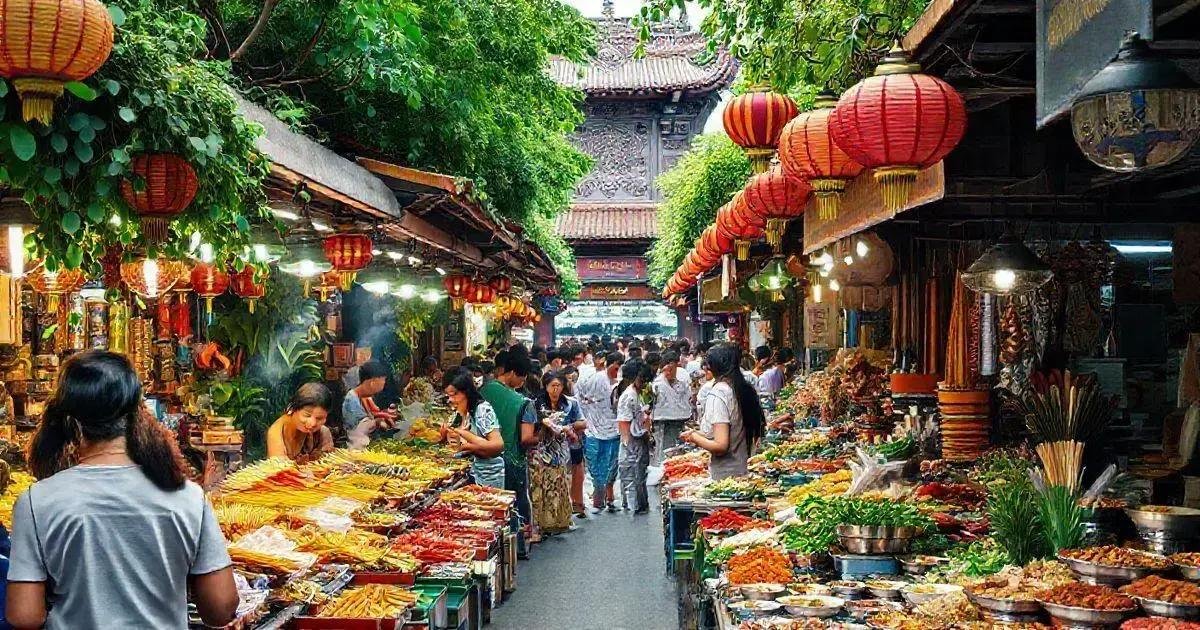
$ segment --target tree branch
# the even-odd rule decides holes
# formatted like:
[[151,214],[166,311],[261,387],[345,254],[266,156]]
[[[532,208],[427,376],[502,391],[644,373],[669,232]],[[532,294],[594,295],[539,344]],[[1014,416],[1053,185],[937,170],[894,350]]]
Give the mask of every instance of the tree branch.
[[238,47],[230,56],[230,61],[236,61],[246,52],[248,48],[261,34],[265,28],[270,17],[280,0],[264,0],[263,7],[252,29],[243,41]]
[[288,72],[288,76],[294,75],[310,57],[319,41],[325,32],[328,25],[329,12],[327,11],[322,17],[316,30],[307,43],[304,49],[300,51],[293,65],[292,69]]

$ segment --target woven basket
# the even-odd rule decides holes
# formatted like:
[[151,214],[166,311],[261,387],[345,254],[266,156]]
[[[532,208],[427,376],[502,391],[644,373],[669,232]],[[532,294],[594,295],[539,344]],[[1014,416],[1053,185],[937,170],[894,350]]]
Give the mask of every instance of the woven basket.
[[6,0],[0,13],[0,75],[12,81],[22,103],[23,118],[27,121],[37,120],[48,125],[53,117],[54,101],[63,93],[63,83],[85,79],[95,73],[107,60],[113,46],[114,26],[105,5],[96,0]]

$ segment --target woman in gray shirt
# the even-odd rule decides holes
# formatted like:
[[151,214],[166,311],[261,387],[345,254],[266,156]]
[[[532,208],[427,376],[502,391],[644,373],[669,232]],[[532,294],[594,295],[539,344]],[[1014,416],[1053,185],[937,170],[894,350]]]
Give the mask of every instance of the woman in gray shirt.
[[747,463],[763,433],[765,418],[755,390],[745,379],[739,365],[741,349],[734,344],[722,343],[710,349],[706,357],[706,362],[715,377],[714,384],[704,401],[704,412],[701,418],[699,431],[687,431],[680,435],[681,441],[691,443],[710,453],[710,476],[715,480],[747,474]]
[[179,449],[143,406],[141,383],[124,355],[88,350],[63,362],[56,392],[30,445],[29,466],[38,481],[15,502],[6,609],[7,621],[17,628],[80,629],[91,628],[186,629],[189,588],[204,624],[219,627],[234,620],[239,599],[224,538],[201,488],[187,480]]

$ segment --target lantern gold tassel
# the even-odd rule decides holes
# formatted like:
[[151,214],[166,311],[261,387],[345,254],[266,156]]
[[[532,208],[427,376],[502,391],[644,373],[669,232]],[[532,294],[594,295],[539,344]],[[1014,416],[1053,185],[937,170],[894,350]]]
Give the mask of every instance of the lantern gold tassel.
[[18,78],[13,80],[13,84],[21,100],[23,119],[28,122],[35,120],[45,125],[49,125],[53,121],[54,101],[63,95],[64,85],[61,81],[51,79],[33,78]]
[[786,228],[787,219],[779,218],[770,218],[766,220],[765,236],[768,243],[772,248],[777,250],[781,244],[783,234]]
[[878,167],[874,172],[875,181],[880,185],[884,206],[894,214],[905,208],[917,178],[919,169],[909,166]]
[[736,256],[738,261],[744,261],[748,259],[751,242],[747,240],[735,240]]
[[775,153],[775,148],[751,148],[745,150],[751,165],[752,175],[764,173],[769,169],[771,161]]
[[816,199],[815,205],[819,219],[827,221],[836,218],[840,207],[840,197],[846,186],[846,180],[818,178],[810,180]]

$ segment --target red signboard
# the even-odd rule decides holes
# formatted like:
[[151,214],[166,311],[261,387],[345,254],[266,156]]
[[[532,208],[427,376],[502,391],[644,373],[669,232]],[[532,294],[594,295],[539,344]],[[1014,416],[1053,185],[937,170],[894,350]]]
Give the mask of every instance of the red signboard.
[[577,270],[582,281],[610,281],[614,280],[629,281],[639,281],[647,279],[647,266],[644,258],[636,257],[578,257],[577,262]]
[[644,284],[587,284],[582,287],[579,300],[656,300],[659,296],[648,286]]

